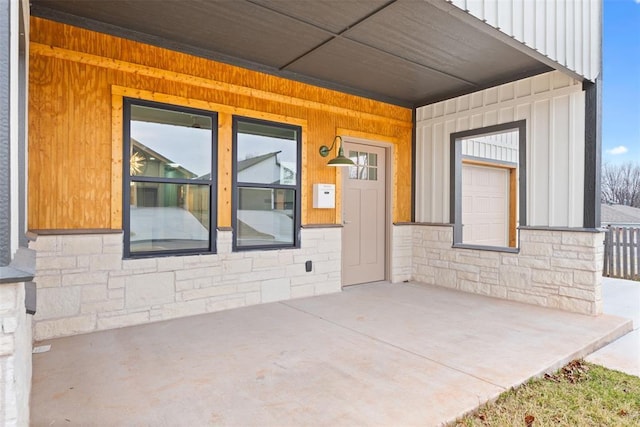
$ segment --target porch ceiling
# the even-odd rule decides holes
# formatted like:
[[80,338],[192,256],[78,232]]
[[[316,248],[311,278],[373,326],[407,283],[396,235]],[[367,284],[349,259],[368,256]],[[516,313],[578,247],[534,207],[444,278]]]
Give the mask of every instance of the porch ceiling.
[[284,77],[404,106],[419,106],[550,70],[549,66],[526,54],[528,48],[505,43],[491,35],[493,29],[480,29],[478,25],[470,25],[466,20],[476,18],[451,12],[457,9],[444,0],[317,0],[311,1],[289,0],[138,0],[134,1],[116,0],[87,1],[83,0],[32,0],[32,15],[38,16],[277,75]]

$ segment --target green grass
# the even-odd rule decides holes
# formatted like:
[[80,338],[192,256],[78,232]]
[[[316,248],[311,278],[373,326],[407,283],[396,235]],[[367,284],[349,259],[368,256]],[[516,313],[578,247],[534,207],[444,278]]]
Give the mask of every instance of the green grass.
[[494,402],[481,407],[475,412],[451,424],[451,426],[629,426],[640,426],[640,378],[578,360],[570,363],[555,373],[538,379],[534,379],[517,388],[505,392]]

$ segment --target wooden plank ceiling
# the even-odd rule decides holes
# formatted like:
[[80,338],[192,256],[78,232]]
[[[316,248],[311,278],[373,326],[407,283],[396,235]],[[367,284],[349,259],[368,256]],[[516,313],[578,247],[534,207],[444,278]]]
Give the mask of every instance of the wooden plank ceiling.
[[526,50],[507,45],[491,35],[491,31],[478,29],[451,12],[454,6],[443,0],[131,0],[32,0],[33,15],[119,36],[366,97],[408,107],[423,105],[551,70],[548,66],[527,55]]

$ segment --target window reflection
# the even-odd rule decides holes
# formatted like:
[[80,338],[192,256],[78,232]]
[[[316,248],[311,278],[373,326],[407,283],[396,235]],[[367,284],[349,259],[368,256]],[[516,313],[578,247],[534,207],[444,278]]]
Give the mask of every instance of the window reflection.
[[296,185],[297,163],[297,131],[289,128],[283,128],[261,124],[246,122],[239,122],[237,134],[237,183],[277,184],[286,185]]
[[366,180],[377,181],[378,178],[377,173],[377,154],[364,152],[353,151],[349,151],[349,157],[355,164],[355,166],[349,166],[349,179],[360,180]]
[[209,180],[211,170],[211,117],[143,106],[133,105],[131,111],[130,173],[133,176],[158,177]]
[[293,244],[294,228],[295,190],[283,189],[259,188],[239,188],[239,195],[237,217],[237,247],[248,246],[282,244]]
[[298,245],[296,229],[300,227],[299,159],[300,127],[240,118],[234,118],[234,160],[235,164],[234,185],[235,200],[233,217],[234,227],[234,249],[246,249],[270,247],[294,247]]
[[460,172],[460,195],[459,199],[460,211],[461,243],[481,246],[508,247],[516,248],[517,244],[517,228],[519,224],[519,155],[520,134],[518,128],[484,134],[480,133],[462,138],[456,142],[461,145]]
[[157,105],[141,101],[127,100],[125,104],[128,113],[125,133],[128,137],[125,146],[125,179],[125,193],[128,198],[125,214],[125,256],[132,255],[138,256],[163,253],[190,252],[207,252],[214,249],[211,226],[214,147],[215,114],[176,107]]
[[130,252],[139,252],[186,249],[209,249],[209,186],[205,185],[175,184],[140,182],[135,182],[131,184],[130,225]]

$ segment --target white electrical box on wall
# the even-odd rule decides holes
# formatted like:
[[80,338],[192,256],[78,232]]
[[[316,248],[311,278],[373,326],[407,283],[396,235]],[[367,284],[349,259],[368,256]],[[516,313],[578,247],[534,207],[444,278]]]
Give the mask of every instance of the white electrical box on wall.
[[328,209],[335,208],[335,184],[313,184],[313,208],[324,209]]

